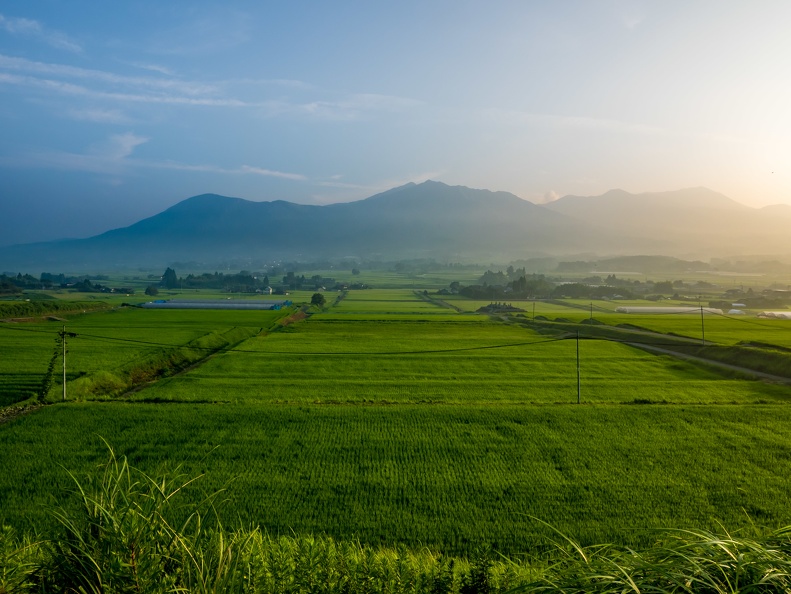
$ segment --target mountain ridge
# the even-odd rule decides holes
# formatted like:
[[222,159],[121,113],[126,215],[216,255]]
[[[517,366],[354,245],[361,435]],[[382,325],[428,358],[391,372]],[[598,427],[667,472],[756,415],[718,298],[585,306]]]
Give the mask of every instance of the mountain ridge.
[[399,186],[358,201],[318,206],[275,200],[258,202],[208,193],[189,197],[157,214],[89,238],[36,243],[0,248],[0,266],[37,265],[54,267],[75,266],[90,267],[154,265],[187,259],[212,264],[233,259],[330,258],[348,256],[388,259],[425,258],[488,261],[540,256],[588,253],[623,255],[650,253],[689,257],[760,253],[791,253],[785,230],[791,221],[791,208],[753,209],[704,187],[634,194],[616,188],[593,198],[569,195],[547,204],[535,204],[512,194],[429,181]]

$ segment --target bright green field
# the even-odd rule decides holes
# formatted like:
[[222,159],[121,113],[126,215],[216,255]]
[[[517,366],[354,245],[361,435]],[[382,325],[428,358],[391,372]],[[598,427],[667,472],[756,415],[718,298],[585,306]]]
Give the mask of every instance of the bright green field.
[[[504,301],[524,310],[523,315],[528,318],[541,315],[551,320],[559,318],[574,322],[586,320],[591,317],[590,305],[593,305],[593,319],[611,325],[630,324],[658,332],[676,334],[700,340],[703,330],[707,341],[729,346],[744,341],[755,341],[787,347],[791,347],[791,322],[787,320],[757,319],[756,314],[759,310],[750,311],[744,316],[705,314],[702,328],[699,312],[680,314],[628,314],[616,312],[616,308],[621,306],[666,307],[679,306],[697,308],[697,303],[674,301],[653,302],[636,300],[627,301],[569,300],[561,301],[567,304],[513,300]],[[444,296],[442,299],[466,311],[473,311],[492,302],[487,300],[468,300],[458,296]]]
[[[283,402],[306,403],[340,402],[347,403],[372,402],[412,403],[425,402],[464,404],[493,403],[560,403],[577,402],[576,345],[574,340],[557,341],[524,329],[486,321],[475,324],[402,319],[395,321],[338,321],[316,316],[280,332],[249,339],[232,351],[216,357],[192,372],[161,381],[133,397],[140,400]],[[580,347],[582,395],[583,402],[630,402],[636,399],[688,403],[721,403],[770,401],[789,402],[791,395],[786,387],[727,378],[688,363],[604,341],[583,341]]]
[[[259,524],[273,533],[323,532],[335,537],[468,553],[487,543],[507,554],[535,550],[546,544],[547,529],[532,517],[543,519],[585,543],[612,542],[635,544],[650,542],[654,527],[741,528],[753,523],[772,527],[791,523],[791,388],[731,378],[703,367],[600,340],[580,341],[581,406],[577,406],[577,344],[469,313],[460,314],[418,298],[411,290],[350,291],[338,304],[282,329],[276,322],[285,312],[122,309],[70,318],[69,377],[101,373],[207,336],[242,328],[247,339],[180,374],[164,378],[123,400],[53,405],[0,426],[0,523],[41,527],[48,522],[45,504],[60,501],[69,482],[66,468],[81,476],[107,457],[100,435],[144,470],[183,463],[186,473],[205,473],[205,491],[227,486],[226,523]],[[62,322],[0,326],[0,379],[23,373],[32,381],[42,376]],[[540,302],[536,314],[582,320],[586,311]]]
[[[664,333],[673,333],[699,339],[705,330],[705,341],[728,345],[732,345],[742,341],[754,341],[791,347],[791,321],[785,320],[757,319],[754,312],[743,316],[706,314],[701,329],[701,318],[698,312],[687,314],[628,314],[615,312],[616,307],[623,305],[648,306],[697,306],[678,302],[664,302],[657,304],[645,301],[622,302],[579,300],[564,300],[564,302],[578,307],[566,307],[562,305],[538,302],[536,306],[536,315],[542,315],[551,319],[560,317],[577,322],[590,318],[589,305],[593,304],[593,318],[610,325],[629,324]],[[528,317],[532,316],[532,304],[525,307]]]
[[46,505],[60,502],[69,483],[64,467],[83,475],[106,457],[100,434],[144,470],[182,463],[187,474],[207,473],[201,483],[206,492],[225,487],[229,505],[224,514],[226,523],[263,526],[272,533],[326,533],[334,536],[467,553],[487,542],[506,554],[536,549],[548,531],[530,516],[540,518],[587,543],[607,542],[644,543],[652,539],[651,529],[663,527],[732,528],[751,522],[775,527],[791,521],[791,407],[783,406],[631,406],[479,407],[417,406],[135,405],[90,403],[54,407],[17,421],[0,432],[0,523],[46,523]]
[[[56,344],[56,336],[63,326],[78,336],[68,339],[67,374],[69,380],[99,372],[110,372],[170,348],[179,346],[212,333],[222,334],[235,327],[244,327],[254,331],[269,326],[283,314],[279,312],[259,311],[253,312],[233,311],[147,310],[132,308],[125,308],[69,317],[67,322],[49,322],[0,325],[0,406],[21,400],[38,389]],[[56,380],[61,377],[62,364],[59,360],[56,370]]]

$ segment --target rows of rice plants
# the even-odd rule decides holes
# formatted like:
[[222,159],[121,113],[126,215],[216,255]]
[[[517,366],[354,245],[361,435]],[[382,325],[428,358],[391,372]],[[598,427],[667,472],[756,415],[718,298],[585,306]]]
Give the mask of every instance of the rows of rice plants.
[[[86,473],[106,454],[99,434],[147,471],[183,461],[189,473],[206,473],[206,491],[227,488],[226,523],[262,527],[270,534],[322,534],[374,544],[429,546],[440,551],[468,553],[487,543],[506,553],[540,550],[553,534],[537,517],[590,545],[599,542],[646,543],[656,527],[741,527],[754,522],[774,527],[791,519],[785,477],[790,469],[788,388],[728,378],[704,368],[603,340],[580,342],[581,406],[577,406],[577,342],[537,334],[527,328],[490,321],[487,316],[450,313],[407,290],[351,291],[339,305],[283,328],[275,324],[282,312],[144,310],[129,308],[69,319],[69,357],[72,389],[146,363],[182,345],[226,345],[253,336],[183,375],[162,380],[129,397],[130,403],[94,402],[53,406],[0,427],[0,488],[0,521],[23,529],[47,525],[46,508],[70,482],[64,468]],[[52,322],[0,329],[0,377],[22,384],[12,373],[43,374],[61,324]],[[545,309],[586,318],[584,310],[542,303]],[[200,349],[179,349],[200,359]]]
[[[577,346],[575,340],[555,340],[522,328],[489,322],[484,317],[474,316],[479,323],[426,322],[417,319],[386,322],[325,320],[324,315],[317,315],[282,332],[255,337],[189,373],[163,381],[135,395],[135,399],[165,401],[207,401],[291,402],[295,403],[428,402],[451,404],[490,403],[565,403],[577,401]],[[784,387],[729,378],[690,363],[648,353],[621,344],[604,341],[583,341],[579,349],[581,398],[582,403],[650,401],[682,403],[787,402],[790,396]]]
[[256,592],[348,594],[378,592],[397,594],[476,594],[503,592],[534,580],[541,574],[529,564],[494,558],[488,551],[469,559],[438,554],[427,549],[411,550],[403,546],[382,547],[312,535],[274,537],[257,529],[225,528],[216,515],[218,492],[197,503],[183,503],[186,492],[200,479],[175,472],[152,476],[130,465],[125,457],[117,457],[111,450],[108,462],[95,470],[91,481],[75,481],[69,505],[60,506],[54,511],[60,526],[41,535],[42,540],[21,536],[10,526],[0,526],[0,592],[144,592],[148,593],[195,592],[251,593]]
[[[120,308],[70,317],[66,320],[0,325],[0,405],[14,403],[33,396],[39,390],[56,347],[58,334],[65,325],[68,332],[76,334],[67,338],[67,381],[82,384],[93,384],[88,393],[114,392],[120,387],[116,375],[125,373],[136,365],[147,366],[148,362],[166,357],[169,350],[191,343],[195,346],[211,348],[210,344],[198,345],[195,341],[224,334],[235,328],[248,328],[247,336],[269,327],[282,313],[266,311],[250,313],[234,311],[202,311],[198,312],[145,310],[136,308]],[[56,382],[60,382],[62,358],[53,377]],[[77,392],[82,393],[79,385],[74,385]],[[196,352],[198,358],[204,354]]]
[[0,432],[0,521],[23,529],[48,525],[46,509],[70,483],[65,467],[82,476],[105,457],[105,445],[96,436],[103,436],[147,473],[180,462],[188,475],[205,473],[202,483],[208,493],[222,488],[229,501],[224,519],[227,526],[262,527],[268,534],[322,534],[374,544],[401,544],[463,554],[487,544],[506,554],[540,550],[552,533],[538,518],[587,544],[610,542],[639,545],[653,540],[653,530],[661,527],[717,529],[719,523],[734,529],[754,524],[775,527],[791,521],[791,490],[786,479],[791,471],[791,406],[553,406],[396,406],[155,405],[111,403],[59,404],[15,421]]
[[388,315],[424,315],[428,314],[439,315],[447,315],[451,309],[429,295],[423,295],[420,291],[405,289],[390,289],[388,290],[356,291],[349,291],[345,298],[331,309],[333,315],[349,314]]

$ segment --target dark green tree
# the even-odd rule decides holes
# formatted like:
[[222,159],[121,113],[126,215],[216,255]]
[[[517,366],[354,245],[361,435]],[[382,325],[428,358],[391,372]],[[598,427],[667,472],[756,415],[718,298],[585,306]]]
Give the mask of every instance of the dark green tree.
[[159,285],[168,289],[175,289],[178,285],[178,279],[176,273],[172,268],[168,267],[162,277]]
[[325,296],[321,293],[314,293],[311,298],[311,305],[322,307],[325,305],[326,301]]
[[154,285],[149,285],[145,290],[145,294],[149,296],[154,296],[158,295],[158,290],[156,286]]

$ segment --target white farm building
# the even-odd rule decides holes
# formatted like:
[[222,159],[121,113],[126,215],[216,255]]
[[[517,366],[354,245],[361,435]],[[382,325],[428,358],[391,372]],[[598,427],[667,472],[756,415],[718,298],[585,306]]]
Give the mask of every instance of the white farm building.
[[220,299],[173,299],[169,300],[157,300],[142,304],[141,307],[149,309],[216,309],[239,310],[276,310],[292,305],[291,300],[242,300]]
[[791,311],[765,311],[758,314],[758,317],[762,318],[781,319],[791,320]]

